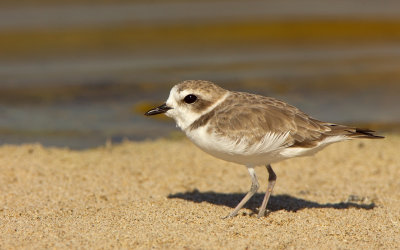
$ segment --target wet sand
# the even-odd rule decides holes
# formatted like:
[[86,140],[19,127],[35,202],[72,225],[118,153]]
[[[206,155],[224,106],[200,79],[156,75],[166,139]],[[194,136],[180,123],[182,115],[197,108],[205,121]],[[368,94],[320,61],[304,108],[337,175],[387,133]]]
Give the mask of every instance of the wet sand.
[[400,248],[400,135],[387,135],[386,140],[361,140],[334,144],[313,157],[293,159],[272,165],[278,177],[274,193],[268,205],[270,212],[266,218],[257,219],[256,214],[266,188],[267,172],[265,168],[256,168],[261,186],[260,191],[234,219],[223,219],[240,200],[250,186],[250,179],[244,167],[216,159],[202,152],[186,140],[168,141],[130,142],[82,151],[44,147],[40,145],[0,146],[0,249],[19,248],[152,248],[236,248],[335,248],[348,249],[352,248],[391,249]]

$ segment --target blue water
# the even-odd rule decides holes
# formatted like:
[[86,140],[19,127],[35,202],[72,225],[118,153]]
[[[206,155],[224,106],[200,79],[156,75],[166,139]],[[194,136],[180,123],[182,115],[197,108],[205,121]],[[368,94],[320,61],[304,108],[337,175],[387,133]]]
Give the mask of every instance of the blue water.
[[[26,100],[19,98],[16,90],[15,102],[0,100],[0,143],[24,143],[39,142],[47,145],[85,148],[101,145],[108,141],[119,142],[125,139],[138,140],[168,136],[178,130],[172,121],[145,117],[141,109],[136,108],[146,103],[162,104],[168,96],[168,91],[175,83],[187,79],[199,79],[210,80],[232,90],[247,91],[276,97],[299,107],[316,118],[333,122],[354,124],[363,123],[400,124],[400,43],[391,41],[358,45],[342,43],[325,45],[321,44],[262,45],[249,47],[245,45],[207,46],[200,45],[195,49],[164,47],[161,38],[159,46],[127,52],[116,50],[104,50],[94,53],[70,54],[66,53],[0,58],[0,91],[9,88],[20,90],[30,87],[88,86],[84,93],[73,98],[56,97],[49,102]],[[168,2],[103,4],[24,5],[0,7],[0,32],[20,32],[44,29],[63,29],[84,26],[95,27],[111,26],[123,23],[142,24],[160,26],[183,22],[190,26],[201,23],[228,22],[244,20],[300,20],[318,18],[354,18],[395,19],[400,17],[400,1],[366,1],[360,6],[360,1],[335,1],[328,5],[320,1],[292,1],[242,1]],[[91,88],[98,90],[119,84],[133,86],[128,92],[104,93],[93,98],[90,94]]]

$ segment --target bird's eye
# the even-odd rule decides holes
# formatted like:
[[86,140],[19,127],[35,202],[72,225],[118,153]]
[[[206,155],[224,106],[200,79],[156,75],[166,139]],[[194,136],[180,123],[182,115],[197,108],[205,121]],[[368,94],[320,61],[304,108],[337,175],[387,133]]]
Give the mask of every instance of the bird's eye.
[[195,95],[191,94],[187,95],[184,99],[184,102],[189,104],[194,103],[197,99],[197,97]]

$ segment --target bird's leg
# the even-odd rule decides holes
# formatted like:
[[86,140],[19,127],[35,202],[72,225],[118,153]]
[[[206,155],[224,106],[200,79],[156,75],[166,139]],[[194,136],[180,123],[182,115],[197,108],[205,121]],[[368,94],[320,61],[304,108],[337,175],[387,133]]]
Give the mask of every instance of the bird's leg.
[[230,218],[236,216],[238,212],[246,203],[257,191],[259,187],[259,185],[254,168],[250,167],[248,167],[248,171],[250,175],[252,182],[252,183],[251,187],[249,191],[245,196],[230,214],[223,218]]
[[267,204],[274,187],[277,177],[272,168],[270,164],[269,164],[266,166],[269,174],[268,183],[268,187],[266,192],[261,206],[260,207],[259,212],[257,217],[259,218],[264,216]]

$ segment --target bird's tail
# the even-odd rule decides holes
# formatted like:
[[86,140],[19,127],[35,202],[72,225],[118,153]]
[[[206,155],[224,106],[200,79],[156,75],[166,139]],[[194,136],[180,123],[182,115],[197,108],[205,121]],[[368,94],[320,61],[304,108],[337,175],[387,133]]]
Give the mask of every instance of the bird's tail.
[[324,127],[325,126],[329,127],[330,131],[329,132],[325,132],[325,135],[332,136],[336,136],[340,135],[345,136],[352,139],[358,138],[377,139],[381,139],[385,137],[383,136],[377,135],[376,136],[375,131],[368,129],[364,129],[358,128],[342,125],[331,123],[324,123]]

